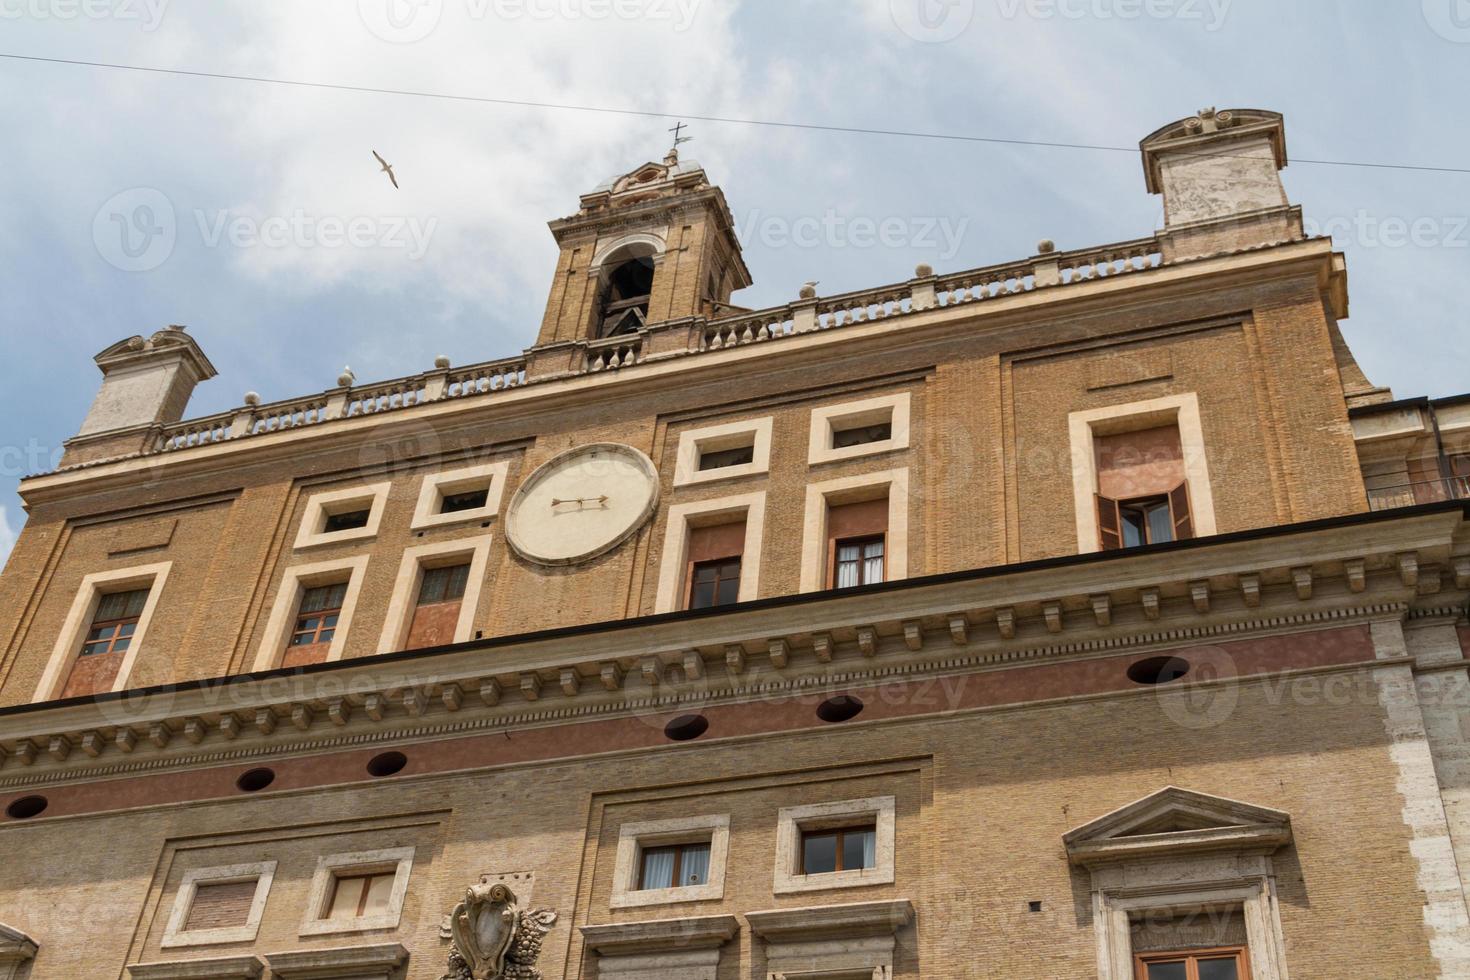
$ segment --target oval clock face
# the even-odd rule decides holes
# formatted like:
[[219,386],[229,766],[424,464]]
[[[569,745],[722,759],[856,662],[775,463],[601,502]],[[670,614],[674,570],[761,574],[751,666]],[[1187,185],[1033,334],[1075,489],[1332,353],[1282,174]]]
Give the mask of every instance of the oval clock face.
[[552,566],[576,564],[594,559],[618,546],[642,526],[654,513],[659,491],[657,474],[651,459],[634,448],[616,444],[596,444],[573,449],[543,464],[522,483],[512,500],[507,517],[507,541],[526,560]]

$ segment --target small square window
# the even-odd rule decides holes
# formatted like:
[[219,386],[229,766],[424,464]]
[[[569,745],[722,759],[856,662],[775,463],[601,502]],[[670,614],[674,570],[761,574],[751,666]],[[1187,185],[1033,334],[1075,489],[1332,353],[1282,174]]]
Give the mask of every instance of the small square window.
[[385,483],[317,494],[309,498],[295,544],[297,550],[354,541],[368,540],[376,536],[382,518],[391,484]]
[[504,461],[481,464],[424,475],[410,526],[415,530],[480,521],[483,525],[497,518],[510,463]]
[[339,874],[333,876],[332,895],[322,915],[323,919],[358,919],[386,914],[389,908],[397,871],[386,871],[366,874]]
[[708,883],[711,851],[711,843],[705,842],[643,849],[641,857],[638,891],[646,891],[674,888],[697,887]]
[[729,818],[726,814],[623,824],[619,829],[611,902],[611,908],[634,908],[690,902],[717,901],[724,897],[724,882],[729,843]]
[[444,495],[441,499],[439,514],[456,514],[468,511],[475,511],[484,509],[487,505],[489,494],[489,488],[485,487],[477,490],[473,490]]
[[877,829],[875,823],[861,826],[831,830],[811,830],[803,832],[800,873],[809,875],[871,869],[876,866]]
[[777,895],[892,884],[895,880],[896,799],[890,796],[785,808],[779,810],[774,891]]
[[748,465],[754,462],[755,449],[753,445],[702,452],[699,457],[699,471],[709,471],[738,466]]
[[262,863],[187,870],[179,884],[161,943],[162,948],[172,948],[246,942],[255,940],[276,867],[275,861]]
[[890,420],[870,425],[862,425],[832,430],[832,449],[844,449],[892,440],[892,424]]
[[414,847],[401,847],[387,850],[330,855],[319,859],[300,932],[304,936],[398,928],[413,864]]
[[333,534],[366,528],[370,519],[370,510],[364,509],[326,515],[322,534]]

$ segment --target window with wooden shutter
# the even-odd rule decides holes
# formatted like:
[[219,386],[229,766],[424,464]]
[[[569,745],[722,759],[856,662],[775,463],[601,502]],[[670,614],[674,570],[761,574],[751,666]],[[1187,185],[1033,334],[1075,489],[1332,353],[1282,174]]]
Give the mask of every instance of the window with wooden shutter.
[[424,570],[405,649],[423,649],[454,643],[471,566],[466,564]]
[[184,926],[184,932],[191,932],[243,926],[248,923],[259,881],[256,877],[241,881],[198,884]]
[[1187,485],[1182,446],[1177,425],[1171,424],[1142,430],[1099,436],[1095,439],[1095,461],[1098,491],[1096,498],[1100,547],[1106,551],[1194,538],[1195,528]]
[[830,506],[828,512],[828,567],[827,582],[829,588],[846,588],[886,581],[889,502],[886,496],[878,499]]
[[691,528],[689,534],[686,597],[686,609],[699,609],[730,605],[738,602],[747,523],[740,522]]
[[110,690],[130,646],[151,591],[147,588],[100,596],[94,616],[62,693],[62,697],[80,697]]

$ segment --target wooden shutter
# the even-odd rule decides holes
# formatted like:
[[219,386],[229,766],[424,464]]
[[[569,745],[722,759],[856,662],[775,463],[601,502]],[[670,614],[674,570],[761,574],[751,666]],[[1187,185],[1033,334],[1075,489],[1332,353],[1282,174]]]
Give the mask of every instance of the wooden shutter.
[[258,882],[255,878],[247,881],[213,884],[199,884],[186,919],[185,931],[191,931],[224,928],[245,925],[248,921]]
[[1175,540],[1186,540],[1193,539],[1195,535],[1191,512],[1187,484],[1181,484],[1169,493],[1169,502],[1174,526]]
[[1098,494],[1096,498],[1100,539],[1101,546],[1103,551],[1119,550],[1123,549],[1122,524],[1119,502]]

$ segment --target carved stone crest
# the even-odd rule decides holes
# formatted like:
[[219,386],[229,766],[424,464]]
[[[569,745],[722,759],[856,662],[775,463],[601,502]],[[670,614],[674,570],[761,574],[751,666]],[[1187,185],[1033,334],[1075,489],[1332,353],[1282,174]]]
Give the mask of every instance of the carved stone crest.
[[448,971],[441,980],[541,980],[542,974],[536,967],[543,939],[557,921],[557,912],[550,910],[522,910],[514,893],[505,884],[481,884],[469,887],[465,898],[450,915],[449,930],[453,944],[448,957]]

